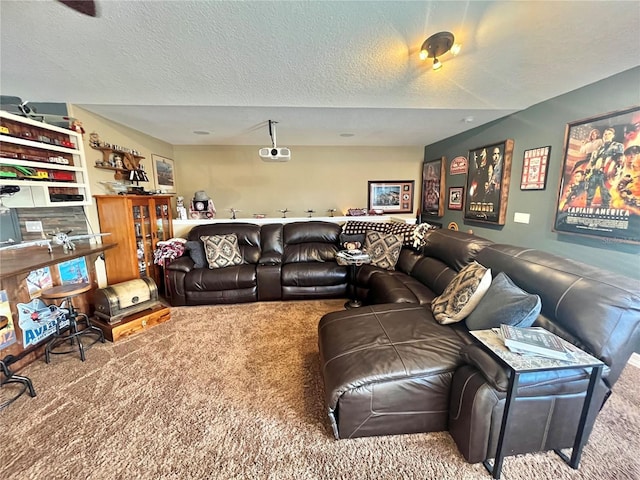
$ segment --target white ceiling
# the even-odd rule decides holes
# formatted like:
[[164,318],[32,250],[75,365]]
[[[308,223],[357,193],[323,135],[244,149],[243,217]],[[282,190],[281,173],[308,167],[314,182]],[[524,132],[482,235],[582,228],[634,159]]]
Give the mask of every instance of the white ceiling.
[[[360,145],[381,146],[426,145],[639,65],[640,27],[640,2],[632,1],[224,1],[97,0],[99,18],[85,17],[54,0],[32,1],[0,0],[0,92],[35,102],[68,102],[172,144],[270,145],[266,120],[277,120],[277,145]],[[441,71],[432,71],[430,59],[421,63],[417,53],[425,37],[442,30],[452,31],[464,47],[457,57],[445,54]],[[193,130],[211,131],[210,135],[194,135]]]

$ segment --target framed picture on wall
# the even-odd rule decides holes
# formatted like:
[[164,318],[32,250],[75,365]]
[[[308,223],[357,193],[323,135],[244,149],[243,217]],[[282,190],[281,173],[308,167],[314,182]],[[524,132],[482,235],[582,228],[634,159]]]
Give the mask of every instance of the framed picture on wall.
[[421,213],[426,222],[431,217],[442,217],[444,214],[444,200],[446,165],[446,157],[442,157],[434,160],[423,162],[422,187],[422,198]]
[[463,207],[463,203],[464,187],[449,187],[448,194],[448,210],[457,210],[461,211]]
[[152,154],[152,159],[156,185],[158,190],[160,190],[164,193],[176,193],[175,172],[175,166],[173,160],[156,154]]
[[368,211],[375,210],[379,210],[386,214],[393,213],[413,213],[414,180],[403,180],[401,181],[368,181]]
[[468,160],[467,191],[467,200],[464,209],[464,216],[466,220],[490,223],[498,225],[505,225],[506,215],[514,141],[509,139],[502,142],[488,145],[469,151]]
[[630,108],[600,115],[566,124],[565,141],[553,231],[595,237],[616,239],[621,242],[640,243],[640,105]]
[[527,150],[524,151],[523,160],[523,165],[520,190],[544,190],[546,187],[547,173],[551,149],[551,145]]

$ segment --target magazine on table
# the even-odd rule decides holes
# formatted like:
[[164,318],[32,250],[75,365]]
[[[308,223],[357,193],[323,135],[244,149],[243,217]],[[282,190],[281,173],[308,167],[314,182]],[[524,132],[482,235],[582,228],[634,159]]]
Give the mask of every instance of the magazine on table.
[[526,354],[533,354],[563,360],[569,360],[573,359],[572,353],[566,349],[559,337],[552,333],[541,327],[518,327],[502,324],[500,327],[500,335],[504,342],[505,346],[515,353]]
[[360,250],[350,250],[346,251],[340,251],[337,255],[341,256],[341,257],[352,261],[367,260],[370,258],[368,254]]

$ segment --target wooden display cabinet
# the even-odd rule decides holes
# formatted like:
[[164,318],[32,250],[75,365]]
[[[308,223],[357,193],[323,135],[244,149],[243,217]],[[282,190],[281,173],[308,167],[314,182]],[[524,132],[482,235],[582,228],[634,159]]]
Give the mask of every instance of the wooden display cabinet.
[[95,195],[96,200],[101,233],[111,233],[109,241],[117,242],[118,246],[105,253],[105,260],[107,280],[110,285],[147,276],[153,278],[159,288],[164,284],[162,269],[153,263],[154,253],[158,242],[167,240],[173,236],[172,225],[171,195]]

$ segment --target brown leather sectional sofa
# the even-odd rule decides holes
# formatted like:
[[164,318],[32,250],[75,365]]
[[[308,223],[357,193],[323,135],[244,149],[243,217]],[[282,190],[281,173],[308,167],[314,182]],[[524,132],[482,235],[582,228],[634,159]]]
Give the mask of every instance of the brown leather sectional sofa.
[[[318,342],[328,413],[336,438],[448,430],[466,459],[473,463],[494,457],[508,383],[506,371],[478,345],[463,322],[447,325],[436,322],[431,311],[431,299],[441,294],[460,269],[474,260],[491,269],[493,277],[504,271],[519,287],[542,298],[542,311],[534,324],[550,330],[603,361],[606,367],[594,393],[594,405],[602,406],[640,339],[640,291],[635,280],[533,249],[497,244],[476,236],[448,230],[432,230],[427,236],[427,245],[420,251],[404,246],[394,272],[365,265],[359,268],[355,283],[357,294],[368,306],[326,314],[318,324]],[[259,225],[247,224],[214,224],[195,227],[188,236],[192,240],[204,235],[236,232],[246,264],[217,270],[194,269],[192,260],[186,255],[171,263],[167,268],[172,305],[177,305],[339,297],[346,297],[349,279],[346,267],[338,266],[333,257],[340,248],[340,225],[323,222]],[[512,454],[572,447],[588,382],[588,372],[578,369],[559,372],[541,372],[521,375],[518,396],[511,409],[511,428],[504,451]],[[592,409],[586,423],[587,437],[597,416],[598,408]]]
[[[465,459],[474,464],[495,456],[508,382],[506,370],[483,349],[469,332],[464,322],[442,325],[435,321],[430,306],[431,300],[440,294],[462,266],[473,260],[491,269],[493,277],[503,271],[521,288],[542,298],[542,311],[534,324],[552,331],[605,363],[603,375],[595,390],[593,405],[602,406],[630,356],[640,341],[640,292],[636,281],[590,266],[536,250],[496,244],[473,235],[445,230],[434,230],[427,235],[428,242],[421,253],[403,247],[395,272],[381,272],[363,265],[357,276],[357,290],[370,305],[359,309],[326,314],[319,323],[318,339],[328,412],[336,438],[449,430]],[[522,373],[516,399],[510,411],[510,431],[503,451],[513,454],[567,448],[573,445],[589,377],[584,369]],[[587,439],[599,410],[593,407],[586,424]]]

